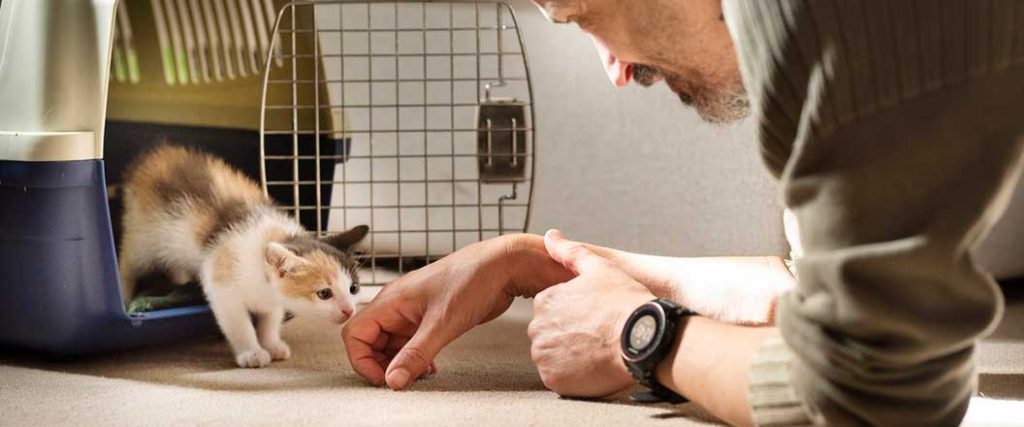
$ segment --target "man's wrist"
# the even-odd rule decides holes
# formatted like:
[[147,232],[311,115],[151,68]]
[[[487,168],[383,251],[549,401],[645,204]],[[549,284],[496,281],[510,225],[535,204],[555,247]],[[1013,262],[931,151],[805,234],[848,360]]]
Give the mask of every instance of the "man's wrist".
[[655,377],[664,386],[700,405],[716,416],[730,424],[749,425],[750,420],[747,379],[751,365],[763,341],[778,334],[777,329],[769,327],[750,327],[724,323],[702,316],[692,316],[687,319],[686,327],[678,334],[671,352],[655,369]]
[[552,259],[545,248],[543,236],[525,233],[501,236],[504,252],[502,258],[507,268],[508,279],[506,283],[506,292],[514,296],[532,297],[547,288],[555,284],[564,282],[572,279],[574,275],[563,266]]

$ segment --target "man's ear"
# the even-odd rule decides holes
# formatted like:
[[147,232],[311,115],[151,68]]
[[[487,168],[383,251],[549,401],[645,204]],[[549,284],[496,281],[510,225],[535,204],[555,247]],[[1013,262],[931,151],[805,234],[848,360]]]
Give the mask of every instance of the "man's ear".
[[278,277],[282,278],[289,274],[294,273],[297,268],[302,266],[305,262],[304,260],[289,249],[284,245],[277,243],[269,243],[266,248],[265,253],[265,260],[276,272]]
[[333,247],[343,252],[348,252],[357,244],[363,240],[368,233],[369,227],[365,225],[361,225],[344,232],[322,237],[320,241]]

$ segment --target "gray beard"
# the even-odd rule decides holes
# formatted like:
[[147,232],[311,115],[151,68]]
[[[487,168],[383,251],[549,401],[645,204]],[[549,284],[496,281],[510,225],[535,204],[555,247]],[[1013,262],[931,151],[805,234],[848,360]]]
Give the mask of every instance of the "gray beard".
[[663,71],[656,67],[642,64],[635,64],[633,70],[633,79],[639,84],[645,87],[653,85],[658,78],[663,78],[673,92],[675,92],[683,104],[694,108],[702,119],[712,124],[725,124],[741,120],[750,114],[750,103],[741,83],[736,84],[739,90],[732,90],[721,88],[698,87],[690,90],[678,76]]
[[674,90],[682,103],[693,107],[701,118],[709,123],[721,125],[738,121],[750,115],[750,102],[744,91],[713,91],[700,89],[696,93],[696,97],[685,92]]

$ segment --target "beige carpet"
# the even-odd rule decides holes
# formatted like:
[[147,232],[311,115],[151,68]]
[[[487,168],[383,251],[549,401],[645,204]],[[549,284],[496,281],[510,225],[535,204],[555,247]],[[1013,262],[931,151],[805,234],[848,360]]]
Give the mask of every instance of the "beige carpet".
[[[293,359],[259,370],[235,369],[225,343],[216,340],[105,355],[72,363],[47,363],[23,355],[0,354],[0,425],[389,425],[695,425],[710,423],[695,406],[644,406],[629,404],[622,396],[604,401],[585,401],[562,399],[544,389],[530,361],[526,328],[531,309],[528,302],[518,301],[506,315],[471,332],[444,351],[438,361],[441,373],[416,384],[411,391],[395,392],[366,386],[349,368],[340,340],[338,328],[296,319],[285,326],[284,333],[293,350]],[[1024,413],[1024,393],[1024,302],[1014,304],[998,337],[987,341],[979,358],[983,367],[982,390],[989,398],[975,400],[968,420],[971,425],[1011,425]]]

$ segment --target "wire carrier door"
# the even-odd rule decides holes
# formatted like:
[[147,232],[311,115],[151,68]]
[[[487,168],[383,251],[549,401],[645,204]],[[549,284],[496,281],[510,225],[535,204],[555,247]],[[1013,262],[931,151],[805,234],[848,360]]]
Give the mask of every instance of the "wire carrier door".
[[[514,11],[504,1],[367,1],[289,2],[279,10],[266,63],[261,108],[261,176],[264,189],[290,186],[292,204],[281,207],[300,217],[312,215],[318,233],[337,231],[364,224],[372,230],[359,249],[365,268],[361,278],[366,284],[382,284],[471,243],[497,235],[524,231],[528,225],[534,167],[534,124],[529,73]],[[287,178],[267,181],[267,169]]]

